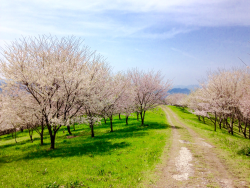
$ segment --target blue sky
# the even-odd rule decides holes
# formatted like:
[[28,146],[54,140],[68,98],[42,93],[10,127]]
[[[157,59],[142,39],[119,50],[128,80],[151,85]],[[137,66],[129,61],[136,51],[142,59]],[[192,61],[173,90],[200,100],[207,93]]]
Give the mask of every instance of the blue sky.
[[185,85],[198,84],[198,80],[206,76],[207,71],[219,68],[244,67],[244,65],[239,58],[241,58],[246,64],[250,65],[250,0],[177,0],[173,1],[155,0],[121,0],[117,1],[113,0],[78,0],[28,0],[24,1],[10,0],[8,1],[1,1],[0,8],[0,46],[4,47],[5,42],[9,42],[24,36],[35,36],[45,34],[64,36],[74,35],[85,39],[85,43],[94,50],[103,55],[114,69],[114,71],[120,71],[136,67],[147,71],[153,69],[157,71],[160,70],[165,75],[166,79],[173,79],[173,85]]

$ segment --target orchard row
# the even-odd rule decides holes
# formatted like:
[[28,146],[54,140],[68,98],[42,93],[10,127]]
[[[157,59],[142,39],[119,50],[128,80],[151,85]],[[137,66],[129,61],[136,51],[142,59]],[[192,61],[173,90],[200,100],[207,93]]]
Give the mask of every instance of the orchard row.
[[229,133],[233,135],[234,133],[235,126],[237,126],[239,132],[243,134],[245,138],[250,138],[250,76],[249,69],[248,67],[244,69],[220,70],[212,72],[208,75],[208,79],[203,83],[201,83],[200,87],[191,93],[190,95],[178,94],[168,96],[167,101],[170,104],[186,107],[190,109],[192,113],[196,114],[199,120],[206,117],[212,121],[214,125],[214,129],[216,132],[217,127],[227,129]]
[[1,51],[3,56],[1,60],[2,91],[1,95],[0,118],[1,122],[0,126],[0,130],[17,129],[27,128],[32,131],[34,130],[38,132],[41,138],[41,144],[43,144],[43,131],[47,128],[50,136],[51,144],[51,149],[55,149],[55,140],[58,130],[63,126],[67,126],[69,134],[71,134],[70,127],[76,123],[84,123],[89,125],[91,132],[91,136],[94,137],[94,127],[100,123],[102,118],[110,118],[111,133],[113,130],[112,120],[114,115],[119,114],[125,114],[127,123],[131,113],[135,112],[139,115],[143,126],[146,111],[160,104],[164,103],[164,99],[171,85],[169,80],[165,81],[159,72],[150,71],[144,72],[137,69],[133,69],[126,72],[113,73],[103,57],[97,54],[88,47],[83,45],[82,40],[74,37],[57,38],[57,37],[44,35],[36,38],[23,38],[6,45]]

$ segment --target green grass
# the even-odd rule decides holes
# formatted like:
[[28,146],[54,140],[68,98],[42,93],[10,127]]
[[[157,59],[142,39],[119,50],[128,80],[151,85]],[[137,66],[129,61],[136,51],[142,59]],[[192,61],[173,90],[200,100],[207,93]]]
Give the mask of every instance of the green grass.
[[176,107],[172,106],[169,106],[179,117],[180,120],[192,128],[203,137],[207,138],[209,142],[216,146],[216,151],[218,155],[226,165],[229,170],[237,177],[241,179],[238,181],[247,181],[250,187],[250,155],[249,157],[250,151],[250,139],[246,139],[240,134],[231,135],[224,129],[219,129],[218,127],[215,133],[213,124],[210,120],[206,119],[205,123],[199,121],[197,117],[191,113],[186,109]]
[[27,131],[17,133],[17,145],[11,135],[5,135],[0,137],[0,187],[83,187],[144,187],[151,181],[155,181],[154,169],[157,163],[159,163],[165,144],[170,142],[171,130],[166,122],[165,113],[159,108],[146,113],[145,122],[147,126],[140,126],[140,122],[137,121],[135,115],[129,118],[129,125],[125,125],[125,117],[122,116],[122,121],[115,117],[113,122],[114,132],[110,133],[109,121],[105,124],[95,127],[95,138],[90,138],[90,128],[86,125],[77,125],[75,131],[71,128],[72,132],[76,137],[68,139],[66,127],[60,129],[56,139],[56,150],[49,150],[50,145],[49,136],[46,130],[44,138],[44,146],[40,146],[40,139],[38,134],[34,134],[34,143],[30,142]]

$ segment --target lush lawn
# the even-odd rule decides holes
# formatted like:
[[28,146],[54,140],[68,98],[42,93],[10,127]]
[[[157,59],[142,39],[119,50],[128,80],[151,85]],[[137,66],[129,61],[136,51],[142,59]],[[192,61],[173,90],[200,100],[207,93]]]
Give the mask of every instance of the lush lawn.
[[35,139],[33,143],[30,142],[27,131],[19,132],[17,136],[17,145],[11,135],[5,135],[0,137],[0,187],[86,187],[140,187],[147,186],[150,181],[155,181],[154,169],[156,164],[160,162],[160,158],[165,145],[170,141],[171,130],[167,124],[164,112],[159,107],[157,109],[147,112],[145,122],[149,126],[140,126],[140,122],[137,121],[135,115],[129,118],[129,125],[125,125],[125,116],[120,120],[116,116],[114,122],[114,132],[110,133],[109,121],[105,124],[95,127],[95,138],[90,138],[90,128],[86,125],[77,125],[76,130],[71,132],[77,137],[71,138],[67,138],[68,135],[65,127],[60,129],[56,139],[56,150],[49,150],[50,145],[47,131],[44,139],[45,146],[40,146],[40,140],[38,134],[34,134]]
[[[205,123],[199,121],[197,117],[185,109],[172,106],[168,106],[180,117],[180,120],[194,129],[198,133],[209,140],[212,144],[216,146],[216,151],[219,157],[224,161],[228,168],[232,171],[235,176],[240,178],[240,180],[247,181],[250,187],[250,139],[246,139],[240,134],[231,135],[224,129],[220,130],[218,127],[216,133],[214,130],[214,126],[210,120],[206,119]],[[237,129],[234,130],[237,131]]]

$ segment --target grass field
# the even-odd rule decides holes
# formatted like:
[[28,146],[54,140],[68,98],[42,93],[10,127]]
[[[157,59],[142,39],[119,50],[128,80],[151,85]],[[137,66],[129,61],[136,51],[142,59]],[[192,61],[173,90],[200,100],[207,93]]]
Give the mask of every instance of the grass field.
[[114,128],[114,132],[110,133],[109,121],[105,124],[95,127],[95,138],[90,138],[90,128],[86,125],[77,125],[76,130],[71,132],[76,136],[69,139],[65,126],[60,129],[56,139],[56,150],[50,150],[49,134],[45,131],[44,142],[44,146],[40,146],[40,139],[38,134],[34,134],[34,143],[30,142],[27,131],[17,133],[17,145],[11,135],[5,135],[0,137],[0,187],[98,187],[143,187],[156,180],[154,169],[157,163],[159,163],[165,144],[170,142],[171,130],[167,124],[166,118],[164,112],[159,108],[146,112],[145,122],[147,126],[140,126],[140,122],[137,121],[135,116],[129,118],[129,125],[125,125],[125,116],[120,120],[116,116],[113,124]]
[[[185,109],[172,106],[169,106],[180,118],[181,121],[188,125],[198,133],[209,140],[215,147],[216,145],[216,151],[218,155],[225,164],[230,171],[233,172],[233,175],[239,178],[239,181],[247,181],[250,185],[250,139],[246,139],[240,134],[236,134],[233,136],[228,133],[227,130],[217,128],[216,133],[214,130],[214,126],[210,120],[206,119],[205,123],[199,121],[197,117]],[[237,129],[234,130],[237,131]]]

